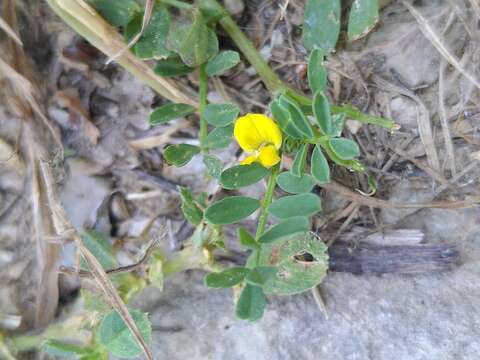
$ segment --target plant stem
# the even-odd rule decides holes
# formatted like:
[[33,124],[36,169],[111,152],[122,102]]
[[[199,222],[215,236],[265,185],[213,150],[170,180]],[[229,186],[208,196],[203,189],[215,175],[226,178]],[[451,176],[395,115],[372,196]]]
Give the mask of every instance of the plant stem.
[[201,3],[202,3],[201,7],[217,14],[219,18],[218,21],[227,33],[250,63],[256,70],[271,93],[275,93],[287,88],[286,86],[268,64],[266,60],[262,57],[253,44],[238,26],[225,9],[215,0],[202,0]]
[[264,233],[267,217],[268,219],[268,208],[272,201],[273,197],[274,190],[276,185],[276,180],[279,173],[280,167],[279,163],[272,168],[272,170],[268,182],[266,191],[263,202],[262,201],[261,213],[257,227],[256,236],[257,240]]
[[207,104],[208,86],[208,76],[206,72],[206,64],[202,64],[199,68],[199,105],[200,123],[199,138],[202,149],[204,149],[204,144],[207,136],[208,130],[208,125],[204,116],[204,111]]

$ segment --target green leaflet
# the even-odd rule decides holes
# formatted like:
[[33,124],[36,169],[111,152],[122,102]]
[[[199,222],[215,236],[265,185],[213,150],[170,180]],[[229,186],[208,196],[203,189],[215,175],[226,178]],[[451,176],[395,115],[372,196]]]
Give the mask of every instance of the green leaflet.
[[320,48],[326,55],[336,49],[335,48],[338,38],[340,30],[340,25],[341,7],[340,0],[307,0],[304,13],[303,38],[304,46],[308,49]]
[[232,123],[237,118],[240,111],[239,107],[233,104],[226,103],[228,104],[208,104],[205,109],[203,115],[207,122],[212,125],[217,127],[221,127],[226,126]]
[[178,145],[169,145],[165,150],[163,155],[167,162],[172,165],[179,167],[186,165],[196,154],[200,153],[200,148],[196,146],[187,144],[180,144]]
[[239,54],[235,51],[229,50],[227,51],[223,51],[207,62],[206,69],[208,76],[221,75],[225,71],[237,65],[240,61]]
[[316,145],[313,152],[311,160],[311,172],[313,177],[318,183],[322,184],[330,182],[330,171],[328,162],[321,149],[319,145]]
[[302,194],[283,197],[273,202],[269,207],[269,213],[275,217],[281,219],[285,219],[298,216],[309,216],[313,215],[321,210],[321,202],[320,198],[316,195],[311,193],[305,193],[307,194]]
[[236,314],[239,319],[254,321],[261,319],[266,305],[266,301],[265,296],[261,287],[256,286],[247,284],[243,290],[237,303],[236,310]]
[[277,181],[277,185],[283,190],[289,193],[295,194],[302,193],[308,193],[314,188],[315,182],[311,175],[307,174],[304,174],[300,177],[296,177],[290,172],[283,172],[278,176]]
[[175,25],[171,27],[167,40],[167,48],[177,53],[185,64],[190,67],[195,67],[205,63],[212,58],[218,53],[218,40],[214,31],[208,27],[204,18],[201,12],[197,10],[194,12],[192,22],[188,24]]
[[[142,354],[142,350],[116,310],[113,310],[104,317],[99,326],[98,331],[99,340],[107,349],[112,355],[121,358],[131,358],[136,357]],[[147,343],[151,343],[151,334],[152,332],[151,325],[146,314],[137,310],[129,310],[131,315],[141,334]]]
[[260,204],[259,200],[242,196],[231,196],[223,199],[210,205],[205,212],[205,216],[206,220],[215,225],[219,225],[230,224],[242,220],[250,215],[259,208]]
[[204,281],[205,285],[212,288],[229,288],[234,286],[242,282],[249,272],[249,270],[243,267],[233,267],[228,269],[221,272],[214,273],[210,273],[205,276]]
[[238,165],[228,169],[224,170],[221,175],[220,181],[223,188],[228,189],[236,189],[248,186],[258,182],[262,179],[267,175],[269,171],[262,166],[256,163],[253,163],[249,165]]
[[204,146],[207,148],[214,149],[224,148],[228,146],[232,142],[233,130],[233,125],[227,125],[229,126],[215,128],[208,134],[205,140]]
[[[153,11],[151,18],[141,37],[132,49],[135,55],[142,59],[159,59],[168,57],[171,53],[166,47],[166,42],[170,26],[170,15],[167,8],[163,6],[156,6]],[[125,35],[128,41],[130,40],[141,31],[142,23],[142,16],[136,16],[127,26],[125,30]]]
[[309,85],[312,92],[314,94],[320,91],[324,91],[326,87],[327,83],[327,72],[323,64],[325,56],[323,50],[316,48],[311,51],[309,58],[308,65],[308,69],[307,73]]
[[351,41],[358,39],[368,34],[374,27],[378,21],[379,17],[379,7],[378,0],[354,0],[350,11],[348,23],[348,39]]
[[150,115],[150,121],[149,121],[151,125],[156,125],[161,124],[166,122],[193,114],[196,110],[196,108],[192,106],[187,104],[177,103],[173,103],[169,104],[163,105],[154,109]]
[[297,153],[294,160],[291,170],[292,174],[298,177],[300,177],[303,175],[307,157],[309,146],[308,144],[303,144]]

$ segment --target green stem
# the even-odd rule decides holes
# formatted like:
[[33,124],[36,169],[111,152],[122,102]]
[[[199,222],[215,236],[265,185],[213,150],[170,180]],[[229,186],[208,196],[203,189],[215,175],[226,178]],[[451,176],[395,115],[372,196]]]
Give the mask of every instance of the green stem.
[[276,73],[272,69],[264,58],[260,54],[250,40],[237,25],[224,8],[215,0],[201,0],[201,7],[202,9],[211,13],[215,13],[219,23],[224,29],[250,63],[256,70],[269,90],[274,93],[288,88],[280,79]]
[[261,213],[257,227],[256,236],[256,240],[264,233],[267,217],[268,219],[268,208],[272,201],[277,178],[280,169],[280,165],[278,164],[272,168],[272,171],[268,181],[267,187],[263,202],[262,201]]
[[199,103],[200,123],[199,138],[202,149],[204,148],[204,144],[208,133],[208,125],[204,116],[204,111],[207,104],[208,86],[208,76],[206,72],[206,64],[202,64],[199,68]]

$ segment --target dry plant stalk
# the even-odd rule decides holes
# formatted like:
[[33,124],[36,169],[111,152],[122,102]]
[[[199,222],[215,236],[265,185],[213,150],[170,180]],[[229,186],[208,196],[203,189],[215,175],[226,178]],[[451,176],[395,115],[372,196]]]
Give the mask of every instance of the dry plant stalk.
[[418,11],[415,8],[410,2],[406,0],[402,0],[403,5],[408,9],[419,25],[420,29],[424,35],[432,44],[443,57],[454,67],[467,79],[480,89],[480,83],[473,74],[464,67],[464,66],[448,48],[445,43],[445,41],[429,23],[427,19]]
[[[21,47],[11,40],[9,44],[16,64],[12,66],[0,58],[0,78],[7,81],[12,91],[7,95],[13,98],[17,107],[16,112],[22,117],[25,123],[25,142],[28,146],[29,157],[31,168],[32,190],[32,207],[37,244],[37,251],[40,267],[39,292],[37,298],[37,312],[36,320],[37,326],[45,326],[52,320],[55,314],[58,302],[58,273],[57,262],[60,245],[45,240],[51,236],[58,238],[73,237],[78,249],[90,268],[94,278],[105,294],[110,304],[120,315],[138,342],[148,359],[154,358],[128,310],[102,267],[96,258],[84,245],[79,235],[68,221],[64,211],[60,204],[56,191],[54,178],[47,160],[47,144],[41,143],[33,135],[46,133],[35,129],[41,125],[48,127],[52,134],[57,134],[51,127],[36,98],[35,87],[26,74],[32,73],[27,65],[26,57]],[[6,21],[12,29],[16,28],[15,0],[9,0],[4,3],[4,9],[8,17]]]

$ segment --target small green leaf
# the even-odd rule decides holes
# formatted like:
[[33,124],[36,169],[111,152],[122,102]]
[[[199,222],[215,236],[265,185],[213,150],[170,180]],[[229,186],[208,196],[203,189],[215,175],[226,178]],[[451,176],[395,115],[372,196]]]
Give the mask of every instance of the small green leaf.
[[221,272],[214,273],[210,273],[205,276],[204,281],[205,285],[212,288],[229,288],[238,284],[243,281],[249,272],[249,269],[242,267],[235,267],[227,269]]
[[209,76],[219,75],[225,71],[233,67],[239,63],[240,59],[239,55],[236,51],[229,50],[223,51],[213,58],[209,60],[206,66],[206,71]]
[[265,283],[262,288],[266,294],[291,295],[303,292],[308,290],[319,284],[325,278],[328,267],[328,259],[327,248],[324,242],[309,232],[297,234],[279,241],[263,245],[260,252],[256,251],[252,252],[247,261],[247,267],[254,267],[254,263],[260,266],[274,266],[278,268],[276,276]]
[[313,95],[319,91],[324,91],[326,87],[327,83],[327,72],[323,64],[325,55],[321,49],[315,48],[310,54],[308,64],[308,70],[307,72],[309,85]]
[[308,120],[300,108],[295,102],[284,95],[279,96],[279,104],[287,110],[290,116],[290,118],[295,128],[302,133],[305,137],[309,139],[314,137],[313,131]]
[[269,243],[273,242],[282,238],[296,233],[308,231],[310,226],[308,219],[304,217],[298,216],[300,217],[293,217],[283,221],[273,226],[262,235],[259,239],[259,243]]
[[354,0],[351,9],[348,22],[348,37],[349,41],[355,40],[365,36],[372,30],[378,21],[379,17],[379,7],[378,0]]
[[328,162],[323,153],[319,145],[316,145],[313,152],[311,162],[311,172],[314,178],[318,183],[322,184],[330,182],[330,171]]
[[209,206],[205,213],[205,218],[211,223],[215,225],[221,225],[234,223],[247,217],[257,210],[259,208],[260,204],[259,200],[242,196],[230,196],[232,197],[227,197]]
[[88,2],[99,12],[101,16],[105,18],[111,25],[118,26],[126,26],[129,22],[133,20],[136,15],[142,11],[142,10],[135,0],[89,0]]
[[332,132],[332,136],[336,137],[340,137],[343,131],[344,126],[346,119],[346,115],[342,113],[338,114],[334,114],[332,117],[332,125],[333,129]]
[[329,102],[325,95],[321,92],[316,92],[312,105],[313,112],[321,130],[323,134],[331,136],[333,135],[333,125],[331,115]]
[[228,126],[216,128],[210,132],[207,136],[205,140],[204,146],[207,148],[214,149],[224,148],[228,146],[232,142],[233,130],[233,125],[228,125]]
[[273,100],[270,105],[270,110],[274,119],[276,120],[282,130],[289,136],[296,139],[302,139],[303,137],[302,133],[295,127],[291,119],[291,117],[287,109],[280,105],[279,100]]
[[300,177],[303,175],[309,146],[308,144],[303,144],[297,153],[294,160],[291,170],[292,174],[298,177]]
[[200,148],[197,146],[186,144],[179,144],[177,145],[169,145],[165,150],[163,155],[167,162],[172,165],[179,167],[186,165],[194,156],[200,152]]
[[350,160],[341,159],[333,150],[329,142],[328,142],[324,144],[323,145],[323,149],[327,154],[330,159],[337,164],[352,170],[361,172],[365,171],[365,168],[363,164],[357,160],[356,159]]
[[237,303],[236,310],[236,314],[238,318],[244,320],[255,321],[261,319],[263,315],[266,304],[266,299],[264,294],[262,288],[254,285],[247,284],[243,290]]
[[[117,263],[113,254],[113,250],[111,245],[103,234],[94,230],[89,230],[82,232],[81,237],[82,237],[82,241],[85,246],[97,259],[105,270],[110,269],[116,267]],[[82,268],[87,268],[87,265],[82,262]]]
[[232,104],[226,103],[228,104],[211,104],[207,105],[203,114],[204,117],[208,123],[212,125],[217,127],[221,127],[226,126],[232,123],[238,116],[240,110],[238,106]]
[[167,104],[156,108],[150,115],[150,121],[149,121],[151,125],[156,125],[161,124],[166,122],[193,114],[196,110],[196,108],[192,106],[187,104],[177,103]]
[[226,189],[236,189],[248,186],[258,182],[262,179],[267,175],[269,171],[265,168],[257,163],[254,163],[249,165],[238,165],[228,169],[222,172],[220,180],[222,186]]
[[339,36],[340,28],[341,5],[340,0],[307,0],[304,13],[303,38],[304,46],[308,49],[312,49],[316,47],[322,50],[326,55],[336,49],[335,48]]
[[179,54],[183,62],[190,67],[196,67],[206,62],[218,53],[218,40],[216,34],[212,29],[208,28],[205,20],[202,14],[198,9],[193,14],[193,21],[189,24],[184,24],[171,26],[167,41],[167,48]]
[[203,212],[197,205],[190,190],[185,187],[179,187],[178,189],[182,200],[181,209],[186,219],[193,225],[198,226],[201,222],[203,218]]
[[285,219],[297,216],[310,216],[316,213],[321,210],[321,200],[317,195],[309,193],[305,193],[307,194],[302,194],[283,197],[273,202],[269,207],[269,213],[274,216],[280,219]]
[[254,238],[248,231],[243,228],[239,227],[237,233],[238,231],[238,235],[240,242],[240,244],[245,247],[251,249],[256,249],[260,246],[259,245]]
[[[166,48],[166,41],[170,26],[170,15],[166,7],[162,6],[156,6],[153,11],[151,18],[144,32],[133,48],[135,55],[142,59],[163,58],[168,56],[172,53]],[[134,20],[129,23],[125,30],[125,35],[128,41],[129,41],[141,31],[143,16],[137,16]]]
[[307,174],[303,174],[300,178],[295,176],[289,172],[283,172],[278,176],[277,181],[277,185],[283,190],[289,193],[295,194],[302,193],[308,193],[314,188],[315,182],[311,175]]
[[158,75],[165,77],[171,77],[185,75],[190,73],[195,69],[185,65],[181,59],[178,55],[172,55],[165,59],[158,61],[154,68],[154,72]]
[[[112,355],[121,358],[131,358],[136,357],[142,354],[142,350],[126,325],[116,310],[113,310],[104,317],[99,326],[98,332],[100,343],[102,343]],[[137,310],[129,310],[132,317],[146,343],[150,343],[152,330],[150,322],[146,314]]]
[[330,147],[334,152],[340,159],[347,160],[352,160],[360,155],[360,151],[359,147],[357,143],[349,139],[345,138],[333,138],[329,140]]
[[221,174],[223,166],[221,160],[217,157],[211,154],[204,154],[203,158],[203,162],[206,167],[208,175],[216,179],[220,179]]
[[270,280],[275,277],[278,271],[277,267],[269,266],[260,266],[252,269],[248,274],[244,280],[249,284],[258,286],[262,286]]
[[78,346],[78,345],[71,344],[54,340],[48,340],[43,343],[41,347],[41,351],[49,355],[53,356],[73,358],[78,358],[76,357],[88,354],[91,350],[91,349]]

